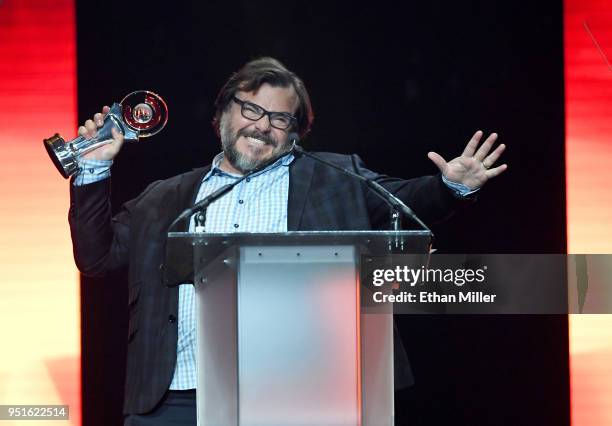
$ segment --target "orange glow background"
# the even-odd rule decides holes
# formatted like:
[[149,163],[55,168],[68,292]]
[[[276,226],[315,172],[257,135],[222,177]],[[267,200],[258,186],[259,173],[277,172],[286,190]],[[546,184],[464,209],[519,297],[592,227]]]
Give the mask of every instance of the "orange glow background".
[[[0,136],[2,151],[0,157],[0,263],[0,333],[2,352],[0,366],[0,404],[69,404],[71,424],[81,425],[80,376],[80,346],[79,279],[74,265],[67,221],[67,212],[69,203],[68,184],[53,167],[41,141],[55,131],[68,136],[74,135],[76,126],[76,66],[74,5],[72,0],[5,0],[0,2]],[[37,421],[38,424],[58,425],[57,421]],[[2,425],[24,423],[3,421]]]
[[[612,115],[612,70],[609,64],[612,53],[612,8],[609,0],[565,0],[564,24],[565,28],[566,148],[568,253],[612,253]],[[608,315],[572,315],[570,320],[571,398],[572,426],[612,425],[612,317]]]

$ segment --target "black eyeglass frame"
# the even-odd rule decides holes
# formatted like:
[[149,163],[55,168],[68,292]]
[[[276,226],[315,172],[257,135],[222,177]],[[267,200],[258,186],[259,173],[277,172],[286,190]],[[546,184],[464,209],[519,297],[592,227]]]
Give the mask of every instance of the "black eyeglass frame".
[[[290,114],[285,112],[273,112],[265,110],[264,108],[254,103],[247,101],[242,100],[233,95],[232,100],[235,102],[241,107],[241,115],[245,118],[252,121],[256,121],[260,120],[263,116],[268,116],[270,124],[273,127],[280,130],[286,130],[290,128],[297,123],[297,118]],[[256,119],[245,116],[245,105],[248,105],[261,112],[260,116]],[[289,124],[285,127],[281,127],[274,125],[272,121],[274,117],[278,117],[278,115],[290,119]]]

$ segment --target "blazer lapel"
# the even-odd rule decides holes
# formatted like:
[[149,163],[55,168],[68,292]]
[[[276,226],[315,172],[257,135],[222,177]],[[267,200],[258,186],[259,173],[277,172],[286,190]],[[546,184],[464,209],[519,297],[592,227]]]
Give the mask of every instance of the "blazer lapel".
[[309,193],[314,169],[314,161],[301,157],[297,157],[292,163],[290,167],[290,172],[287,226],[288,231],[295,231],[299,229],[307,197]]

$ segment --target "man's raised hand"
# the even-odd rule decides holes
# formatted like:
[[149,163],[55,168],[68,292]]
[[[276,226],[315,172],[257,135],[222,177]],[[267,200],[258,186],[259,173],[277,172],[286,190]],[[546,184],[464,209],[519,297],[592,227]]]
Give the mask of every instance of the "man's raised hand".
[[490,152],[498,136],[496,133],[493,133],[478,147],[483,134],[480,130],[475,133],[466,146],[461,156],[455,158],[448,162],[440,155],[434,152],[429,152],[428,157],[448,180],[465,185],[473,190],[480,188],[490,179],[499,175],[508,168],[507,163],[493,168],[493,166],[505,149],[505,145],[501,144],[492,152]]
[[[102,160],[112,160],[119,152],[124,141],[124,136],[115,128],[111,128],[113,140],[110,144],[105,144],[90,152],[81,157],[85,159]],[[104,116],[108,113],[110,109],[108,106],[104,106],[101,113],[96,113],[93,118],[86,121],[83,126],[78,127],[78,134],[88,139],[95,137],[97,133],[97,129],[101,127],[104,123]]]

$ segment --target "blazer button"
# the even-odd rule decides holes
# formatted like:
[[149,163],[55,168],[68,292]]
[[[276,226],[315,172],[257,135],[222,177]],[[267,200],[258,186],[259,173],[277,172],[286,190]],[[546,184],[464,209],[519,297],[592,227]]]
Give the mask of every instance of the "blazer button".
[[176,316],[171,314],[170,316],[169,314],[168,321],[170,323],[175,323],[177,319]]

